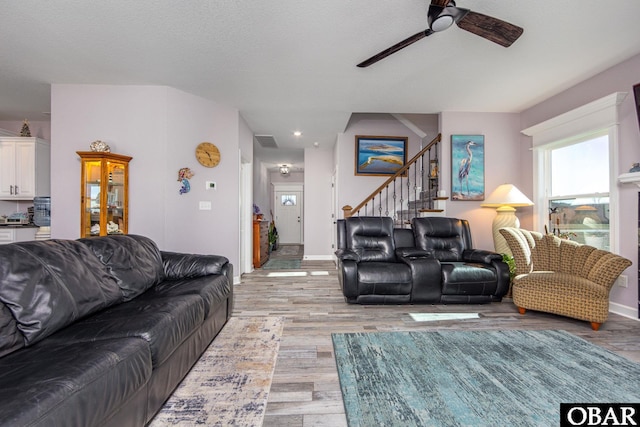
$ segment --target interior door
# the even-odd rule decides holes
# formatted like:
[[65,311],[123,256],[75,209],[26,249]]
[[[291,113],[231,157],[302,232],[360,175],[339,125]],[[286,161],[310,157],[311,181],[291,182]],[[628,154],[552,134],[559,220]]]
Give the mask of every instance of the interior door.
[[274,203],[275,209],[275,223],[278,233],[280,244],[302,244],[302,228],[303,220],[302,215],[303,211],[302,207],[303,191],[281,190],[275,191],[275,199]]

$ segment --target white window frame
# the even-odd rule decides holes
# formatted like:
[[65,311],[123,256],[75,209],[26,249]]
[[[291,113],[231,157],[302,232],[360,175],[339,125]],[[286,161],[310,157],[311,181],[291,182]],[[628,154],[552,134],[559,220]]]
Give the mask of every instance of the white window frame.
[[548,186],[550,179],[549,154],[551,149],[569,145],[592,136],[608,134],[609,140],[609,197],[610,219],[610,247],[613,252],[619,252],[619,226],[620,222],[619,205],[619,199],[617,187],[618,165],[618,107],[626,96],[627,92],[617,92],[610,95],[528,128],[521,132],[533,138],[533,164],[534,222],[537,230],[543,232],[548,216],[548,207],[547,198],[550,193]]
[[615,221],[611,219],[617,210],[612,207],[612,188],[617,188],[615,178],[613,183],[611,174],[609,174],[609,184],[607,193],[589,193],[573,194],[553,195],[551,190],[552,184],[551,162],[553,150],[585,142],[599,137],[608,136],[607,140],[609,155],[609,163],[608,167],[610,172],[613,162],[611,156],[614,155],[614,149],[612,141],[612,128],[604,130],[554,143],[547,144],[537,149],[537,155],[542,157],[542,170],[538,171],[542,178],[539,193],[535,193],[541,198],[541,202],[537,204],[537,218],[541,219],[543,223],[542,230],[546,224],[551,227],[548,222],[548,214],[551,200],[565,200],[574,197],[599,197],[606,196],[609,200],[609,247],[613,247],[615,240],[616,242],[615,233],[611,230],[615,228]]

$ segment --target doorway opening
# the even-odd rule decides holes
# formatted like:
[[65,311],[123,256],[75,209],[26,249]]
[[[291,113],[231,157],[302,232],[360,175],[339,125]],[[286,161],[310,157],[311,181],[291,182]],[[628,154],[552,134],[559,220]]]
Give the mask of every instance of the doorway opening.
[[304,231],[304,192],[302,183],[288,183],[284,184],[278,183],[273,183],[274,189],[273,194],[274,220],[278,233],[278,245],[302,245],[304,242],[303,229]]

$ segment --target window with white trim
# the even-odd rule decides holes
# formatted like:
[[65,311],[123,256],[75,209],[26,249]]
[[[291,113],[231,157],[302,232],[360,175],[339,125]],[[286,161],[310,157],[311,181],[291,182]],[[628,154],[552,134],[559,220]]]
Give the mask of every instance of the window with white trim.
[[618,107],[628,93],[617,92],[521,131],[533,139],[533,174],[535,225],[537,231],[559,234],[590,245],[616,252],[618,248],[618,226],[619,222],[617,182],[618,168]]
[[609,134],[605,131],[550,146],[542,149],[545,181],[545,194],[544,201],[548,210],[547,231],[558,236],[606,250],[610,250],[610,208],[609,199],[610,183]]

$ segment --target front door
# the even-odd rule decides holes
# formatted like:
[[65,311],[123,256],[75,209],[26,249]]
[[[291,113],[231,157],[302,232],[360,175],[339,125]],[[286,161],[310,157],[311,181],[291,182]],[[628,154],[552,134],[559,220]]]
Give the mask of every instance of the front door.
[[296,190],[276,190],[274,203],[275,209],[275,223],[278,233],[280,244],[302,244],[302,228],[303,222],[302,215],[303,211],[302,206],[303,192]]

